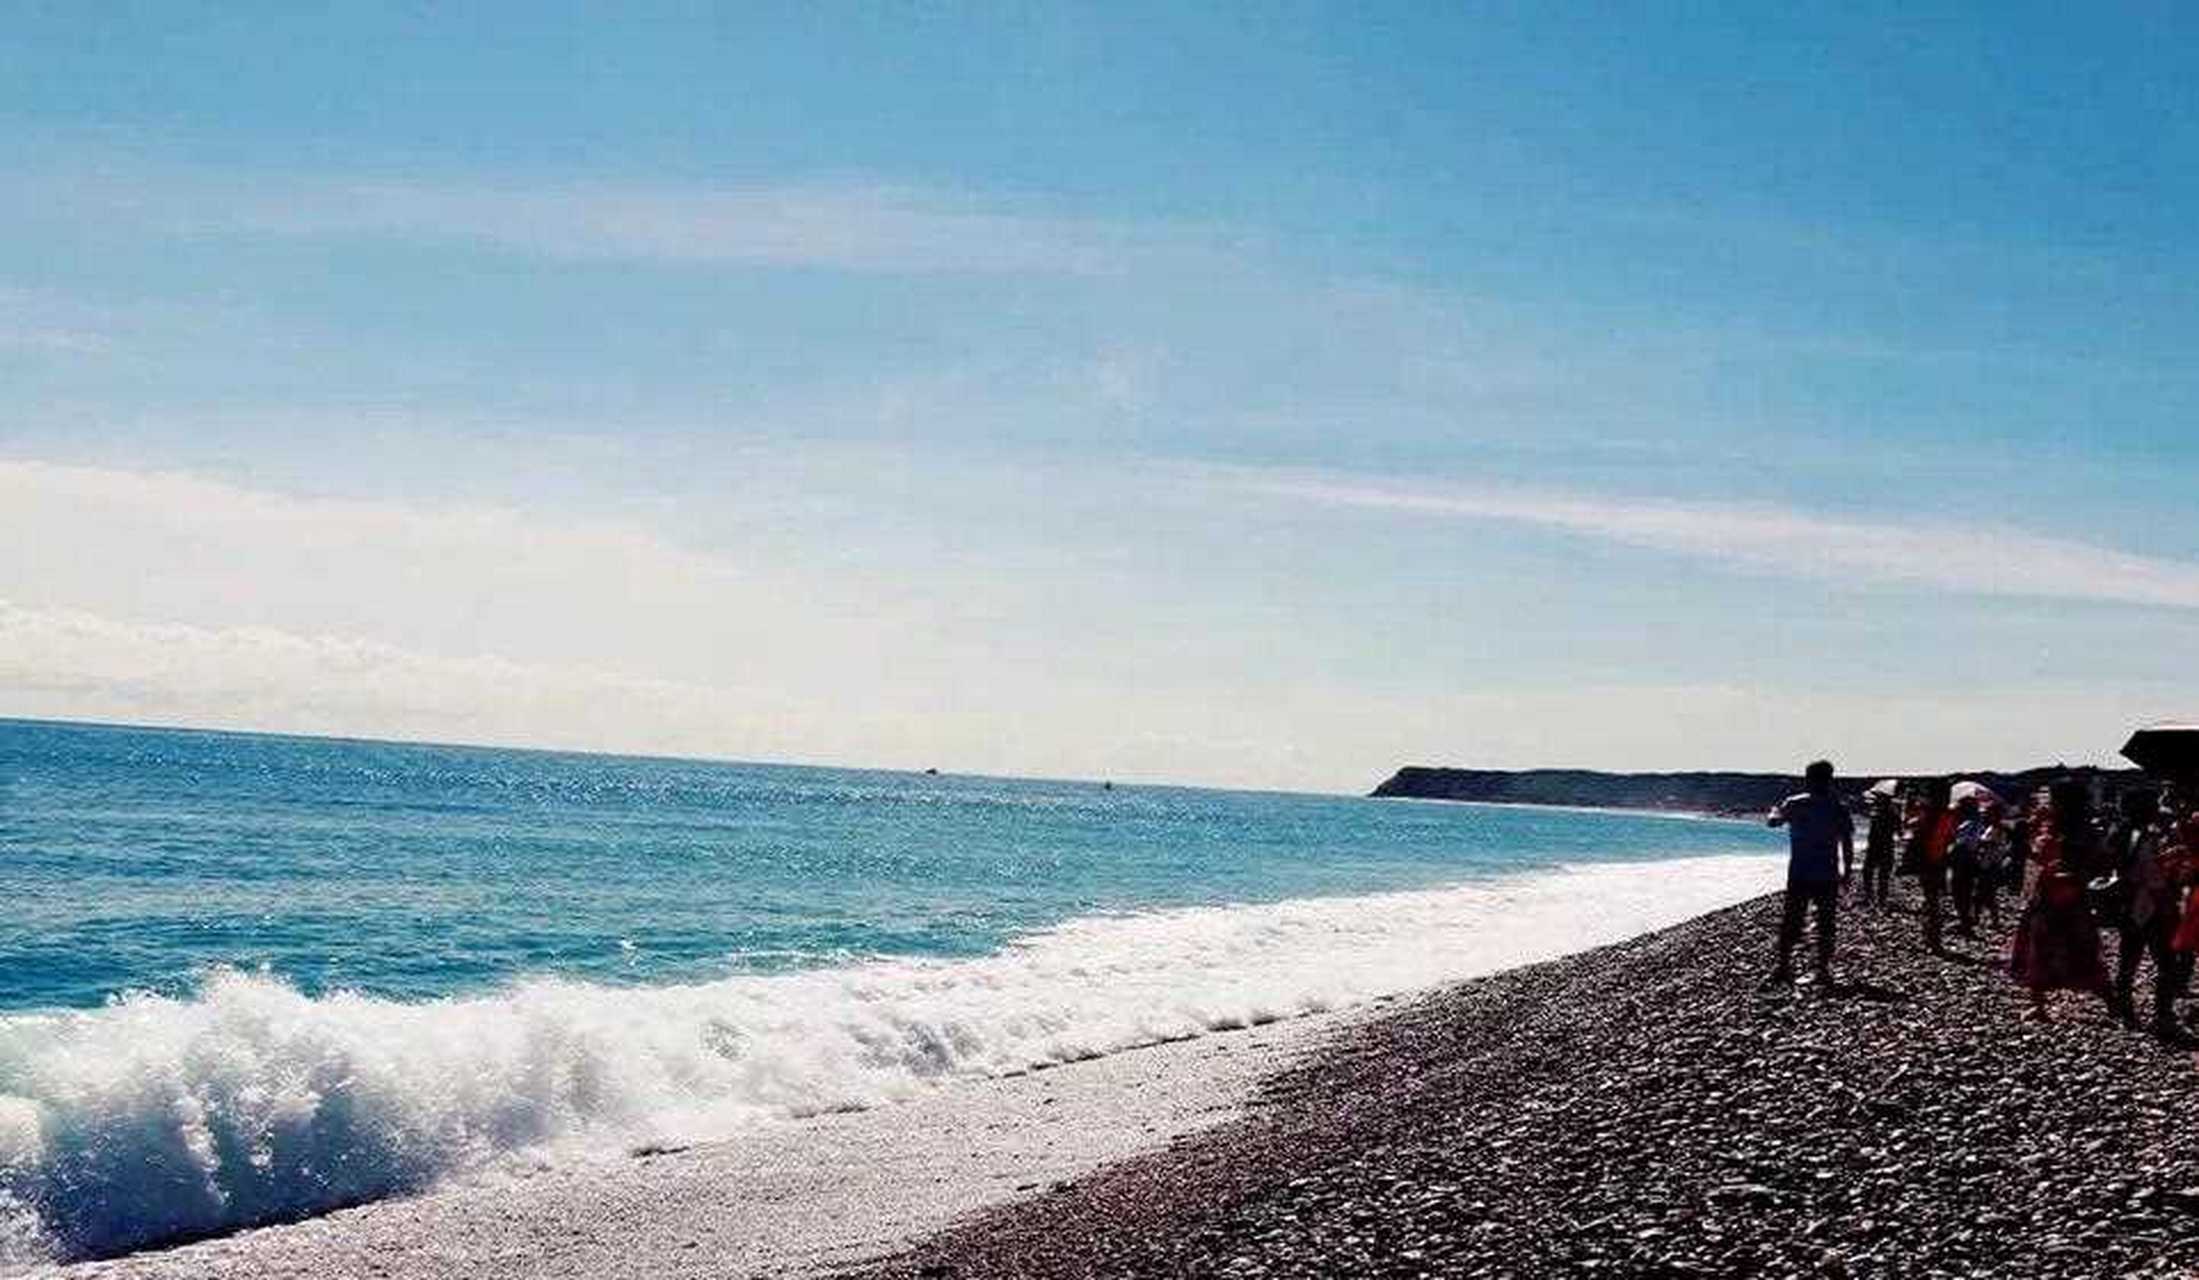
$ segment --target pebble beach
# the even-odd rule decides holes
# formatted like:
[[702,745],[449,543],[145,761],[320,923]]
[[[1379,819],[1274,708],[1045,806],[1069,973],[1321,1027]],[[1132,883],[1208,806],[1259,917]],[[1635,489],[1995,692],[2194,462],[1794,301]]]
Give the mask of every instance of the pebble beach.
[[1956,941],[1946,957],[1925,951],[1910,887],[1876,916],[1848,903],[1833,988],[1759,987],[1768,967],[1779,899],[1766,897],[1617,945],[1464,983],[1346,1026],[1269,1078],[1241,1117],[1036,1197],[980,1214],[864,1275],[867,1279],[1136,1276],[2189,1276],[2199,1269],[2199,1081],[2191,1053],[2115,1023],[2095,998],[2057,995],[2048,1022],[2030,1022],[2004,968],[2005,931]]
[[890,1280],[1151,1276],[1706,1276],[2162,1277],[2199,1275],[2199,1083],[2191,1052],[2116,1023],[2096,998],[2062,993],[2038,1023],[2004,973],[2005,931],[1953,941],[1951,955],[1930,955],[1899,891],[1892,911],[1844,910],[1834,986],[1765,986],[1779,899],[1766,896],[1625,941],[1354,1010],[1191,1040],[706,1145],[449,1188],[238,1235],[67,1269],[72,1276],[813,1276]]

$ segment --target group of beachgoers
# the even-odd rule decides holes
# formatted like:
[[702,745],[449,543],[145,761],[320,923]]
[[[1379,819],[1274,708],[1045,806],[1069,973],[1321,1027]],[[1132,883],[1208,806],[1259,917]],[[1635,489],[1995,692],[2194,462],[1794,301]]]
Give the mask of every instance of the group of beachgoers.
[[[1981,920],[2000,925],[2004,893],[2022,903],[2009,954],[2009,973],[2029,996],[2032,1017],[2047,1017],[2047,993],[2060,989],[2096,993],[2124,1023],[2139,1021],[2132,999],[2137,973],[2149,961],[2154,969],[2152,1028],[2163,1037],[2182,1040],[2174,1005],[2187,991],[2199,945],[2199,787],[2129,786],[2106,805],[2082,779],[2065,778],[2014,804],[1980,784],[1949,779],[1881,783],[1862,794],[1866,810],[1860,900],[1868,910],[1888,909],[1895,875],[1914,876],[1920,886],[1923,941],[1934,953],[1944,953],[1950,904],[1955,934],[1974,938]],[[1808,914],[1815,912],[1815,982],[1830,983],[1838,902],[1856,871],[1855,818],[1835,789],[1833,765],[1819,760],[1805,771],[1805,790],[1776,805],[1767,821],[1789,831],[1791,849],[1775,971],[1766,985],[1793,980],[1792,957]],[[2107,971],[2101,933],[2115,934],[2114,972]]]

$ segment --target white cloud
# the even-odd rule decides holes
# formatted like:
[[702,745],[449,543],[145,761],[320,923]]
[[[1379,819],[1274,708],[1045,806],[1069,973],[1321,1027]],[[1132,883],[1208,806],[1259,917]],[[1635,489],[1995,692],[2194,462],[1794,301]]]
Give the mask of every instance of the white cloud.
[[439,506],[271,492],[195,475],[0,460],[0,508],[10,513],[0,555],[0,713],[757,758],[928,764],[940,735],[928,716],[973,677],[967,659],[939,637],[947,630],[908,594],[851,573],[829,578],[681,545],[638,523],[490,506]]
[[1531,525],[1649,549],[1705,558],[1744,568],[1795,576],[1920,587],[1968,594],[2090,601],[2199,610],[2199,563],[2144,555],[2012,529],[1918,523],[1879,523],[1828,517],[1771,507],[1694,505],[1493,489],[1420,489],[1311,475],[1234,472],[1230,482],[1250,492],[1329,506],[1383,510],[1418,516]]
[[218,628],[116,619],[77,609],[35,609],[0,600],[0,685],[25,709],[89,718],[348,734],[379,734],[532,744],[718,751],[756,739],[775,707],[755,690],[721,690],[577,666],[518,662],[493,656],[454,658],[357,638],[298,634],[267,627]]
[[[270,492],[194,475],[0,460],[0,508],[10,511],[10,538],[1,540],[0,714],[176,722],[230,727],[1080,776],[1314,783],[1285,734],[1256,754],[1233,745],[1264,733],[1158,679],[1115,677],[1148,655],[1098,654],[1019,627],[1031,614],[1019,586],[944,560],[914,577],[823,560],[781,564],[743,549],[691,550],[640,524],[496,507],[445,507]],[[723,494],[725,505],[755,497],[745,490]]]
[[98,354],[107,351],[112,343],[105,335],[81,329],[11,323],[0,316],[0,352],[13,351],[62,356]]
[[[513,689],[590,689],[596,711],[572,717],[535,708],[536,740],[572,742],[576,733],[628,745],[653,732],[695,747],[689,716],[668,716],[674,694],[624,700],[602,692],[629,678],[653,688],[714,690],[698,703],[718,723],[714,751],[788,751],[787,732],[758,737],[741,727],[801,710],[800,724],[867,725],[879,683],[953,667],[958,658],[934,638],[946,629],[918,593],[852,573],[820,575],[738,549],[691,549],[634,520],[539,514],[513,506],[443,506],[277,493],[195,475],[0,461],[0,510],[8,510],[10,537],[0,540],[0,598],[29,609],[108,619],[125,626],[179,626],[193,665],[147,668],[147,679],[168,690],[279,688],[321,728],[331,683],[306,676],[311,661],[341,668],[345,643],[377,674],[352,682],[367,686],[399,672],[380,732],[411,715],[433,722],[409,734],[444,734],[458,707],[475,706],[485,723],[512,725]],[[255,671],[258,637],[293,636],[266,677]],[[223,661],[236,667],[241,687],[215,675]]]
[[626,186],[597,181],[515,182],[291,176],[237,183],[196,175],[167,179],[172,198],[159,212],[136,207],[127,211],[193,233],[249,232],[293,236],[386,236],[468,242],[557,258],[762,266],[805,266],[878,273],[1013,273],[1091,275],[1120,273],[1142,256],[1195,249],[1202,240],[1185,229],[1130,226],[1013,208],[961,193],[887,184],[807,183],[693,188]]
[[[592,644],[614,631],[601,612],[624,600],[655,611],[692,608],[715,597],[744,597],[764,583],[737,564],[685,550],[640,527],[609,521],[534,522],[517,510],[488,507],[419,508],[400,503],[278,494],[185,474],[0,461],[0,502],[19,535],[0,543],[0,595],[24,603],[65,602],[108,614],[194,621],[205,625],[276,624],[318,633],[363,634],[426,649],[462,648],[472,621],[493,613],[540,633],[542,657],[586,662]],[[584,600],[570,589],[583,582],[598,594]]]
[[[509,507],[437,506],[279,493],[200,476],[0,460],[0,508],[10,513],[0,555],[0,713],[977,771],[1347,789],[1370,786],[1397,763],[1755,766],[1830,753],[1858,771],[2103,757],[2133,722],[2187,712],[2144,687],[1967,688],[1941,696],[1859,687],[1738,687],[1648,676],[1638,683],[1381,668],[1379,643],[1346,660],[1283,612],[1203,614],[1209,590],[1156,592],[1152,577],[1049,555],[1021,542],[961,563],[950,537],[877,575],[853,556],[782,563],[742,537],[691,548],[644,524]],[[1144,499],[1122,478],[1096,491],[987,471],[974,488],[1052,505],[1103,504],[1115,520],[1154,520],[1161,499],[1213,511],[1211,483],[1137,469]],[[780,493],[767,525],[816,500],[823,478],[782,469],[745,488],[711,494],[718,508]],[[1370,634],[1399,620],[1367,618]]]
[[9,176],[19,207],[5,213],[197,236],[380,237],[468,243],[564,259],[825,268],[858,272],[1113,275],[1144,265],[1225,258],[1250,242],[1246,232],[1187,222],[1082,216],[1030,195],[891,180],[857,174],[733,181],[651,182],[602,177],[395,169],[272,170],[184,164],[112,146],[78,144],[18,159]]
[[11,351],[54,356],[73,356],[102,353],[112,348],[112,338],[95,320],[92,308],[30,290],[0,287],[0,355]]
[[124,620],[68,609],[38,609],[0,603],[0,714],[535,746],[917,767],[930,760],[983,771],[1346,789],[1372,785],[1395,763],[1628,768],[1645,766],[1766,768],[1830,753],[1859,773],[2105,760],[2131,726],[2172,712],[2142,692],[2088,688],[1952,691],[1940,696],[1662,684],[1383,694],[1347,687],[1304,687],[1279,697],[1225,689],[1198,703],[1058,686],[1041,702],[996,708],[981,689],[856,706],[818,697],[818,691],[682,683],[578,666],[441,656],[353,638]]
[[1629,770],[1652,768],[1778,769],[1828,755],[1847,773],[1876,774],[2110,762],[2133,727],[2176,715],[2180,704],[2164,700],[2163,692],[2082,681],[2018,687],[1962,686],[1930,694],[1831,684],[1804,687],[1725,684],[1591,684],[1428,696],[1378,708],[1395,717],[1390,745],[1404,763],[1505,768],[1552,766]]

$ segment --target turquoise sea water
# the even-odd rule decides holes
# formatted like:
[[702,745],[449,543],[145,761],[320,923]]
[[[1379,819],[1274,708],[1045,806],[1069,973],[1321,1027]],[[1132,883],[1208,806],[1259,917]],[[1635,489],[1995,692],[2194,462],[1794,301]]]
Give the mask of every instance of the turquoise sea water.
[[746,1123],[887,1099],[942,1078],[996,1073],[1339,1004],[1629,932],[1752,891],[1778,845],[1751,824],[1310,796],[908,774],[0,721],[0,1256],[104,1253],[402,1191],[521,1152],[665,1132],[724,1137]]
[[1220,791],[942,776],[0,721],[0,1010],[94,1006],[129,989],[183,993],[215,965],[273,972],[311,994],[339,987],[406,999],[480,990],[520,974],[556,974],[616,984],[679,981],[843,962],[854,956],[979,956],[1019,934],[1094,912],[1350,894],[1435,885],[1564,863],[1764,850],[1764,834],[1746,826],[1651,817]]

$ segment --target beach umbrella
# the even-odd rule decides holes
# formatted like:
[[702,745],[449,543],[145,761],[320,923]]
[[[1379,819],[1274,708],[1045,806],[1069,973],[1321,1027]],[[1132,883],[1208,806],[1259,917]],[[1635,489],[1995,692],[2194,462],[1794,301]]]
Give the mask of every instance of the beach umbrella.
[[1966,799],[1975,799],[1981,807],[2000,807],[2004,802],[1997,793],[1980,783],[1970,780],[1963,780],[1952,784],[1949,794],[1950,805],[1959,804]]
[[2139,729],[2122,748],[2121,754],[2149,772],[2172,775],[2187,775],[2199,773],[2199,724],[2162,724]]

